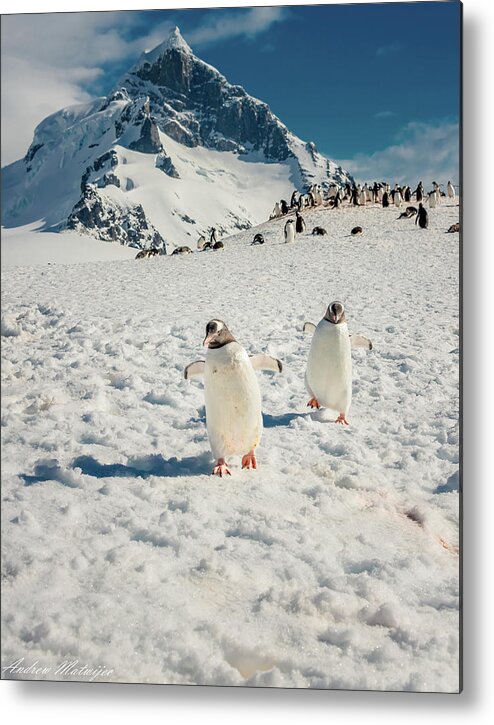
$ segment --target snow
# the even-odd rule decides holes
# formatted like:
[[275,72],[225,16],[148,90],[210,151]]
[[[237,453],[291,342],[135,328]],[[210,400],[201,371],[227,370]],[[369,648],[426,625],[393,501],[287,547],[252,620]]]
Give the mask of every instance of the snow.
[[[430,211],[430,229],[421,231],[394,208],[317,209],[305,214],[308,231],[320,224],[329,236],[298,235],[294,244],[283,244],[283,218],[225,239],[225,252],[77,264],[8,267],[2,275],[2,446],[4,567],[3,604],[3,662],[20,658],[53,669],[68,658],[112,671],[107,680],[235,685],[456,692],[458,688],[459,605],[458,518],[458,293],[459,235],[444,232],[459,217],[458,199]],[[259,374],[265,425],[256,471],[241,471],[238,458],[231,461],[232,477],[212,477],[201,383],[183,380],[183,366],[201,357],[205,323],[212,318],[224,319],[248,352],[266,352],[283,360],[282,375]],[[319,321],[329,300],[344,301],[350,330],[372,338],[373,351],[355,350],[353,393],[348,429],[335,425],[328,411],[308,412],[303,377],[311,338],[301,333],[304,320]],[[265,246],[249,246],[256,230],[265,235]],[[362,225],[364,234],[352,239],[349,230]]]
[[1,228],[1,259],[2,269],[25,265],[68,264],[115,260],[134,259],[136,255],[136,249],[102,241],[86,235],[73,232],[56,233],[38,231],[42,223],[41,220],[30,225],[9,229]]

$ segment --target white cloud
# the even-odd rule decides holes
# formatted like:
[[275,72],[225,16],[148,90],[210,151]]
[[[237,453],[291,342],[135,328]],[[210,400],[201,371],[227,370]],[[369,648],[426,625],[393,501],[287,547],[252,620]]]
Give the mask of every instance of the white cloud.
[[429,124],[418,122],[409,122],[397,135],[395,143],[382,150],[369,154],[358,153],[352,158],[337,161],[351,173],[357,181],[386,180],[390,182],[407,183],[414,186],[421,178],[427,188],[433,180],[444,183],[449,179],[459,182],[459,126],[458,122],[444,121],[436,124]]
[[93,94],[85,89],[102,75],[104,65],[136,53],[134,43],[125,40],[125,31],[129,26],[130,18],[128,13],[103,12],[99,13],[56,13],[21,15],[3,15],[2,20],[2,166],[23,156],[31,142],[35,126],[48,115],[68,105],[85,101]]
[[286,17],[286,10],[281,7],[253,7],[255,8],[244,9],[214,17],[207,23],[187,34],[186,39],[192,46],[206,46],[218,41],[236,37],[243,37],[252,38],[263,32],[267,31],[272,25],[281,21]]
[[374,114],[374,117],[378,119],[383,119],[387,118],[396,117],[397,113],[393,111],[389,110],[384,110]]

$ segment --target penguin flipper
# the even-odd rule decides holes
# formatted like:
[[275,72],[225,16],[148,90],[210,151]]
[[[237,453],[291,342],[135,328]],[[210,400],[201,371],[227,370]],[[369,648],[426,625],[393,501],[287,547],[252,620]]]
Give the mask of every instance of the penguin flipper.
[[252,366],[255,370],[265,370],[275,372],[282,372],[282,365],[281,361],[271,356],[263,354],[249,355]]
[[184,370],[184,378],[187,380],[194,377],[200,377],[204,375],[205,365],[205,361],[199,360],[201,361],[196,361],[186,366]]
[[317,326],[310,322],[305,322],[303,328],[303,332],[306,334],[313,334]]
[[364,336],[360,335],[350,335],[351,348],[361,347],[372,351],[373,346],[370,340]]

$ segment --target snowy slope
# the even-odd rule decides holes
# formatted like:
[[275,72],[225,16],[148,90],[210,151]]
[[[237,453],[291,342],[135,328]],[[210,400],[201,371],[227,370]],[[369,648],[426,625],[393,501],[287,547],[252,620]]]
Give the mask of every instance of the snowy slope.
[[265,103],[248,95],[242,87],[232,85],[216,70],[193,54],[177,29],[162,44],[140,58],[108,96],[60,110],[40,123],[25,157],[2,170],[2,224],[8,228],[36,224],[45,231],[58,232],[68,228],[107,241],[115,241],[128,246],[168,248],[193,243],[213,225],[221,235],[247,228],[267,219],[277,200],[290,197],[294,189],[305,190],[312,182],[327,186],[332,182],[344,183],[352,178],[336,164],[318,153],[313,143],[300,141],[270,110]]
[[[409,220],[398,220],[396,209],[367,208],[319,209],[306,215],[309,232],[316,223],[328,229],[328,237],[299,236],[293,245],[282,244],[283,219],[260,226],[266,245],[250,247],[254,229],[227,240],[225,252],[77,265],[11,268],[2,276],[3,474],[3,665],[20,657],[53,668],[68,659],[112,669],[109,680],[328,688],[349,688],[455,692],[458,688],[458,235],[444,232],[459,217],[457,204],[431,210],[430,229],[422,232]],[[284,361],[282,375],[259,374],[265,422],[256,471],[242,471],[235,459],[228,479],[212,478],[201,383],[183,381],[183,366],[201,356],[205,322],[222,317],[249,352],[266,351]],[[319,321],[328,302],[337,297],[345,302],[350,330],[370,336],[375,349],[354,351],[354,396],[348,430],[334,424],[328,412],[308,413],[303,377],[310,339],[301,332],[304,320]],[[361,238],[348,235],[357,223],[365,229]]]

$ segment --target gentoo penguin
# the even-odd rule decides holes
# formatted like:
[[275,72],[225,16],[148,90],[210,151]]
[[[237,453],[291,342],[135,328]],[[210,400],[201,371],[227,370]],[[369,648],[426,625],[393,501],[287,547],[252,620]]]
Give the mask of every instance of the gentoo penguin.
[[437,194],[436,190],[434,190],[429,193],[428,198],[429,207],[431,208],[435,208],[436,207],[437,199]]
[[281,215],[281,211],[280,206],[278,201],[277,203],[276,201],[275,206],[270,218],[279,218]]
[[358,226],[357,226],[353,228],[352,227],[351,234],[353,236],[359,235],[363,233],[363,231],[362,227]]
[[304,232],[306,228],[306,225],[304,220],[301,214],[297,211],[296,214],[296,219],[295,226],[296,232],[300,234]]
[[424,191],[422,181],[420,181],[415,192],[417,202],[418,202],[422,201],[424,193]]
[[389,207],[389,196],[387,191],[384,191],[383,195],[382,196],[382,207],[385,208]]
[[281,214],[285,216],[288,212],[289,211],[288,206],[286,200],[282,199],[280,201]]
[[297,190],[294,190],[291,197],[290,204],[290,208],[295,208],[293,207],[297,206],[297,197],[298,193]]
[[305,378],[306,389],[311,397],[307,405],[312,408],[326,407],[339,412],[338,417],[335,422],[349,425],[346,417],[351,404],[352,388],[352,372],[351,347],[364,347],[372,350],[372,343],[366,338],[360,335],[350,336],[348,330],[343,303],[335,301],[329,305],[323,318],[316,327],[310,323],[304,324],[304,332],[314,332],[309,353]]
[[249,356],[245,350],[235,339],[223,321],[219,320],[211,320],[206,327],[206,334],[203,344],[207,349],[206,359],[189,364],[184,371],[185,379],[204,376],[204,383],[207,431],[215,463],[212,473],[221,476],[230,474],[226,458],[232,455],[242,455],[242,468],[257,468],[255,450],[261,439],[262,431],[261,394],[254,370],[282,371],[282,363],[275,358],[262,354]]
[[187,246],[179,246],[174,249],[171,256],[175,255],[188,254],[192,253],[192,250]]
[[401,189],[399,187],[395,189],[395,192],[393,198],[395,207],[400,208],[403,200],[403,198],[401,193]]
[[264,244],[265,241],[263,235],[260,233],[256,233],[252,242],[251,245],[255,245],[259,244],[260,245]]
[[454,199],[455,197],[455,190],[453,184],[448,179],[447,188],[447,194],[449,198]]
[[286,223],[284,229],[285,243],[292,243],[295,239],[295,226],[293,220],[289,219]]
[[197,249],[199,250],[203,250],[206,243],[206,239],[205,239],[204,235],[200,235],[198,240],[197,243]]
[[213,244],[212,249],[216,251],[225,249],[224,248],[224,246],[223,242],[219,241],[218,241]]
[[209,240],[212,245],[213,245],[217,242],[216,229],[217,228],[212,227],[211,230],[210,234],[210,238]]
[[419,224],[420,228],[426,229],[428,226],[428,214],[425,208],[422,203],[419,203],[419,208],[415,220],[415,224]]
[[327,235],[327,232],[323,227],[317,226],[315,227],[314,227],[312,231],[312,235]]
[[460,230],[460,225],[459,223],[455,223],[449,227],[447,231],[448,233],[452,233],[459,232]]

